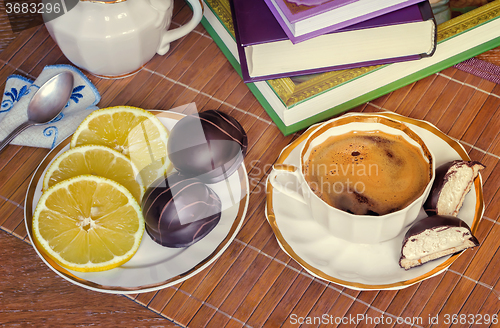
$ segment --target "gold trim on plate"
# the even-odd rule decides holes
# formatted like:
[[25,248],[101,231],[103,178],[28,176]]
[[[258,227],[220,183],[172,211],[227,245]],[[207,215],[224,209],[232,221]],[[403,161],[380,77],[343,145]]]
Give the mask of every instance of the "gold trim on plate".
[[[422,281],[440,272],[448,267],[457,259],[460,254],[453,255],[447,260],[428,272],[418,277],[412,279],[389,284],[379,285],[371,285],[347,281],[342,280],[331,276],[317,269],[298,256],[284,238],[277,224],[275,214],[273,208],[273,188],[271,184],[267,182],[266,190],[267,194],[266,202],[267,216],[268,221],[279,243],[286,253],[308,271],[316,276],[328,281],[342,285],[360,289],[385,289],[406,287],[418,282]],[[457,142],[445,134],[432,124],[425,121],[418,120],[392,113],[377,113],[373,116],[384,116],[393,120],[411,124],[427,130],[443,140],[455,150],[463,160],[470,161],[470,158],[461,145]],[[477,231],[479,223],[483,213],[484,205],[481,180],[479,176],[474,182],[476,194],[476,202],[475,215],[470,229],[474,233]],[[308,138],[311,134],[317,130],[320,125],[319,124],[310,128],[283,150],[276,162],[275,165],[285,165],[284,161],[296,147]],[[346,116],[346,119],[355,122],[359,119],[359,115]],[[361,114],[365,118],[371,115]]]

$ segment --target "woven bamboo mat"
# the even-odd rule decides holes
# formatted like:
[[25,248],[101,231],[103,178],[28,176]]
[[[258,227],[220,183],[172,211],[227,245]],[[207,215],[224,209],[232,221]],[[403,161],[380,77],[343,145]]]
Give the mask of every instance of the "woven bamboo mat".
[[[107,80],[89,76],[103,96],[99,106],[128,105],[146,108],[167,109],[195,101],[199,110],[218,109],[230,114],[242,123],[249,136],[248,156],[245,161],[250,181],[251,196],[247,213],[242,229],[223,255],[205,270],[180,284],[155,292],[123,296],[101,294],[71,285],[46,268],[29,245],[24,222],[24,198],[32,174],[48,150],[9,145],[0,155],[0,259],[5,264],[0,271],[5,280],[0,283],[0,323],[12,324],[59,323],[144,326],[159,325],[164,326],[175,325],[193,327],[259,327],[298,326],[299,318],[317,321],[307,327],[321,326],[318,318],[344,319],[344,326],[355,326],[346,319],[363,315],[367,318],[360,326],[405,327],[396,320],[402,318],[413,322],[415,327],[429,327],[431,317],[440,320],[436,327],[477,327],[481,317],[484,326],[486,316],[499,315],[500,215],[500,133],[500,85],[455,68],[450,68],[351,110],[358,112],[391,111],[414,118],[427,120],[464,145],[472,159],[483,162],[487,167],[482,173],[486,211],[476,234],[482,246],[464,252],[452,266],[442,274],[398,291],[355,291],[312,277],[281,250],[265,217],[265,180],[270,166],[278,157],[280,150],[296,138],[299,134],[284,137],[273,123],[200,24],[195,32],[174,43],[168,55],[155,57],[135,76],[120,80]],[[0,80],[2,91],[7,77],[13,73],[35,79],[46,64],[69,63],[52,40],[43,26],[20,33],[0,55]],[[190,10],[178,0],[173,24],[181,24],[190,18]],[[391,324],[377,325],[381,318],[390,318]]]

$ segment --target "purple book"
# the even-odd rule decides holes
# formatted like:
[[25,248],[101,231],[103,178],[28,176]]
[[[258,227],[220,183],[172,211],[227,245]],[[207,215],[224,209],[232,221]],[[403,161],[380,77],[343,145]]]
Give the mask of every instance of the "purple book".
[[249,82],[316,73],[366,66],[377,65],[419,59],[433,54],[436,48],[436,25],[429,1],[424,1],[372,19],[296,44],[291,43],[287,36],[263,0],[230,0],[243,81]]
[[274,0],[275,4],[279,7],[280,11],[286,16],[287,20],[293,23],[314,16],[346,5],[360,0]]
[[267,5],[286,33],[288,37],[294,44],[324,34],[386,14],[423,1],[424,0],[312,0],[265,0]]

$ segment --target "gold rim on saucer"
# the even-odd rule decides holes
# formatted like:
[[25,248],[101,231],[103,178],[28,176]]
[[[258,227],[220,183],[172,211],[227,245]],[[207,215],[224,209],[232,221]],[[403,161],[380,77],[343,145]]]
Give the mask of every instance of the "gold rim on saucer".
[[[448,267],[457,259],[460,254],[453,255],[443,262],[424,274],[412,279],[392,283],[377,285],[372,285],[342,280],[329,275],[309,264],[296,253],[284,238],[277,224],[273,206],[273,186],[267,181],[266,192],[266,216],[278,242],[285,252],[310,273],[327,281],[354,288],[367,290],[394,289],[404,288],[426,279],[444,270]],[[340,119],[349,123],[358,121],[360,117],[381,116],[398,121],[411,124],[427,130],[447,143],[450,147],[454,149],[463,160],[470,161],[470,158],[462,146],[456,141],[445,134],[429,122],[424,121],[402,116],[394,113],[376,113],[372,114],[360,114],[348,115]],[[474,234],[477,230],[478,226],[483,213],[484,205],[481,178],[480,177],[474,181],[476,196],[475,215],[470,229]],[[286,165],[284,162],[295,148],[307,139],[309,135],[316,131],[320,124],[310,128],[284,149],[274,165]]]

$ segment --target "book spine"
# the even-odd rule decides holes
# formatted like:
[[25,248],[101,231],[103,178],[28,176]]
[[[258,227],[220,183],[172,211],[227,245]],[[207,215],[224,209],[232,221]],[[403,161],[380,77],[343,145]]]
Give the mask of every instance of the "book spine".
[[240,74],[245,82],[250,79],[247,60],[245,53],[244,47],[242,45],[237,21],[235,18],[234,0],[229,0],[231,14],[233,18],[232,20],[235,37],[236,45],[238,52],[240,67]]

